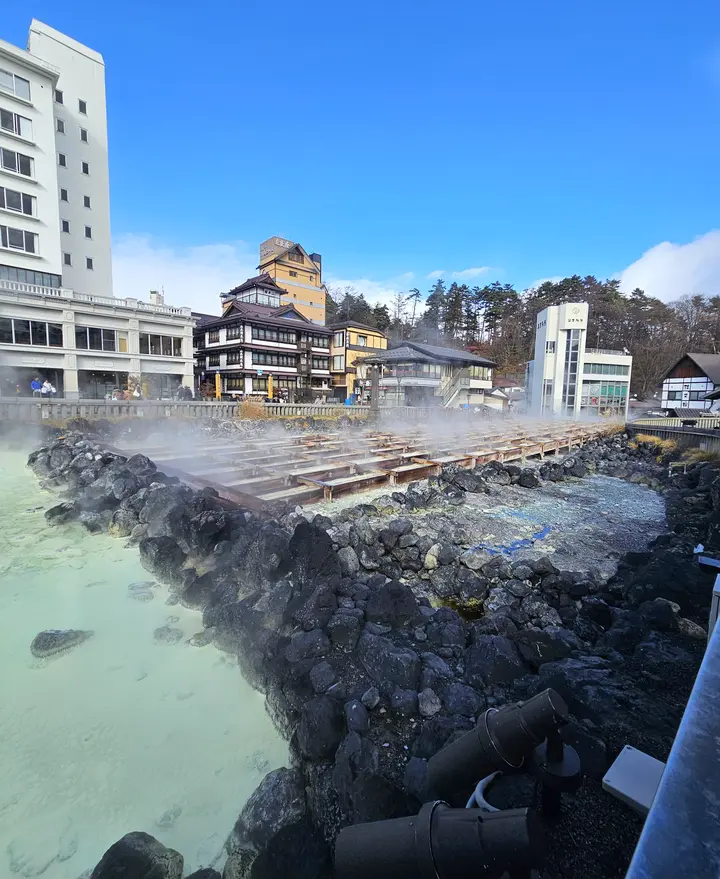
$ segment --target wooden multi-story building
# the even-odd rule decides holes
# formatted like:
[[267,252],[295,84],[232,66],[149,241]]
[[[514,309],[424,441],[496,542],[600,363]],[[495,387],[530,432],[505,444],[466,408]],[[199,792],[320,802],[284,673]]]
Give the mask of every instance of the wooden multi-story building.
[[197,314],[194,335],[196,380],[199,388],[208,383],[214,387],[216,373],[220,373],[222,393],[226,395],[263,398],[268,395],[268,377],[272,376],[273,395],[293,400],[325,397],[331,393],[330,351],[332,331],[312,321],[286,300],[287,294],[268,274],[261,274],[222,295],[223,313],[221,317]]

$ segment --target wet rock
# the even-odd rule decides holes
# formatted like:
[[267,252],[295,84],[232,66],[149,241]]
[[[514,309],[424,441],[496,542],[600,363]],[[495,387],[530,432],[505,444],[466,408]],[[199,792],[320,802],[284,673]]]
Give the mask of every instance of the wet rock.
[[421,655],[422,666],[421,683],[422,690],[429,689],[439,691],[446,682],[454,678],[454,674],[449,664],[435,653],[431,652],[426,652]]
[[185,879],[222,879],[221,874],[211,867],[205,867],[207,868],[202,868],[188,875]]
[[343,738],[344,721],[341,707],[338,702],[326,695],[320,695],[309,700],[305,705],[302,710],[297,732],[297,743],[301,754],[307,759],[318,760],[331,757]]
[[132,511],[124,509],[118,509],[113,513],[108,526],[108,530],[111,535],[115,537],[127,537],[131,535],[134,528],[140,523],[137,517]]
[[164,846],[156,839],[150,835],[142,832],[133,832],[127,834],[109,848],[91,874],[90,879],[131,879],[131,877],[142,877],[142,879],[182,879],[184,860],[180,853]]
[[129,584],[128,589],[131,597],[138,601],[145,602],[153,600],[154,597],[153,588],[156,584],[152,581],[140,581]]
[[172,537],[149,537],[140,541],[139,546],[141,565],[165,583],[173,583],[177,581],[179,572],[185,560],[186,556]]
[[293,613],[293,619],[307,630],[325,627],[338,606],[338,601],[333,591],[327,586],[322,584],[315,587],[299,608]]
[[61,524],[75,517],[78,511],[75,504],[70,502],[63,502],[48,509],[44,515],[47,522],[52,525]]
[[38,658],[45,658],[68,651],[90,638],[94,633],[88,630],[46,630],[37,634],[30,645],[31,654]]
[[330,874],[329,850],[312,826],[305,799],[305,786],[300,771],[282,768],[269,773],[252,794],[242,811],[227,842],[230,855],[222,879],[286,879],[291,876],[298,879],[326,879]]
[[538,692],[547,687],[555,689],[567,702],[570,712],[579,718],[588,718],[597,723],[601,723],[614,714],[627,700],[627,687],[622,679],[618,677],[607,660],[597,656],[585,656],[578,658],[570,658],[545,664],[540,668],[537,687]]
[[302,585],[312,583],[318,580],[326,580],[340,574],[340,562],[336,553],[332,547],[332,542],[326,531],[315,527],[306,522],[301,522],[296,527],[289,544],[289,556],[287,568],[292,574],[293,582]]
[[170,644],[170,645],[179,643],[184,637],[182,630],[168,625],[156,628],[153,634],[154,640],[159,643]]
[[464,652],[465,674],[466,681],[477,689],[482,689],[484,685],[505,683],[523,675],[526,670],[517,647],[510,639],[495,635],[480,635],[474,639],[473,645]]
[[579,612],[580,616],[596,624],[604,630],[610,628],[613,621],[611,608],[605,601],[597,597],[586,597],[581,603]]

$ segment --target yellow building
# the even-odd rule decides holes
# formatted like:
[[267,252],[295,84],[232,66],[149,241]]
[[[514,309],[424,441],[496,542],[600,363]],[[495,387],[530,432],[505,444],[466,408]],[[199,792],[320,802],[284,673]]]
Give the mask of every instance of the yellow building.
[[343,399],[350,395],[355,394],[358,402],[368,402],[370,397],[369,385],[362,370],[362,375],[358,376],[356,361],[376,352],[387,350],[387,337],[381,330],[353,321],[335,322],[327,328],[333,331],[331,338],[330,365],[334,397]]
[[301,245],[279,237],[272,237],[260,244],[260,262],[258,269],[260,273],[266,273],[281,287],[287,292],[282,297],[283,303],[292,304],[305,316],[319,324],[325,324],[325,304],[326,288],[322,281],[322,259],[319,253],[307,253]]

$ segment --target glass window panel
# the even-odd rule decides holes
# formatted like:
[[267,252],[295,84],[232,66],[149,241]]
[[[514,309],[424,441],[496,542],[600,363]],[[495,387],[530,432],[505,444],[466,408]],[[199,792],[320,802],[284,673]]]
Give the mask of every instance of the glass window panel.
[[29,232],[25,232],[25,248],[26,252],[33,253],[37,253],[37,234]]
[[19,249],[23,250],[25,246],[23,230],[8,227],[8,247]]
[[99,328],[88,327],[89,348],[92,350],[102,350],[102,330]]
[[22,211],[22,194],[18,191],[10,189],[5,189],[5,197],[6,207],[11,210]]
[[2,149],[1,153],[2,159],[2,165],[6,170],[17,171],[17,154],[13,151],[6,149]]
[[16,75],[15,78],[15,95],[30,101],[30,85],[29,81]]
[[13,75],[9,72],[4,70],[0,70],[0,88],[10,92],[14,92],[14,80]]
[[21,200],[22,206],[22,212],[28,215],[32,216],[35,214],[34,205],[34,197],[26,194],[22,194]]
[[149,354],[149,338],[148,334],[140,334],[139,341],[139,350],[141,354]]
[[14,319],[15,343],[18,344],[31,344],[30,327],[30,322],[27,320],[22,320]]
[[62,332],[62,324],[50,323],[48,325],[48,345],[54,347],[62,347],[63,343]]
[[106,351],[116,351],[116,335],[114,330],[108,330],[102,329],[102,348]]
[[161,355],[161,337],[158,335],[150,335],[150,355]]
[[18,134],[22,137],[31,140],[33,136],[32,125],[32,121],[22,116],[18,116],[19,129]]
[[48,342],[47,335],[47,326],[45,322],[31,321],[32,344],[35,345],[47,346]]
[[76,348],[83,349],[87,349],[88,345],[87,340],[87,329],[84,327],[76,327],[75,334],[75,340]]
[[14,114],[4,109],[0,108],[0,128],[14,133],[15,129],[15,125]]
[[165,356],[172,356],[172,341],[171,337],[160,336],[161,341],[162,355]]
[[174,336],[173,341],[173,356],[178,357],[182,357],[182,339]]
[[18,154],[18,169],[21,174],[28,177],[32,176],[33,170],[33,160],[29,157],[22,154]]
[[13,343],[12,324],[12,320],[9,318],[0,318],[0,343]]

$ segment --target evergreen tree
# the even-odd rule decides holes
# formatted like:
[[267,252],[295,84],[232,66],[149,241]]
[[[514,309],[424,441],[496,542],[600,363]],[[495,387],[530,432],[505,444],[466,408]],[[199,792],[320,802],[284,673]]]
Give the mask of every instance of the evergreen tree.
[[388,330],[391,324],[391,318],[388,306],[386,305],[382,305],[378,303],[373,307],[373,324],[379,329],[384,332]]

